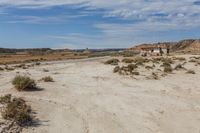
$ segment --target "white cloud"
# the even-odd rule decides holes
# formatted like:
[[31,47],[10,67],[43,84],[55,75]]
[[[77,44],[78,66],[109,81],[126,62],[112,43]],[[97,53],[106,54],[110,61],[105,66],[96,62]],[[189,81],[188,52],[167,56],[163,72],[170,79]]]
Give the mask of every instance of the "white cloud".
[[0,5],[9,6],[14,6],[20,8],[45,8],[55,6],[66,5],[83,6],[87,7],[88,10],[95,9],[103,9],[107,11],[103,14],[105,18],[106,17],[117,17],[125,19],[136,20],[134,19],[141,20],[152,20],[156,21],[156,13],[160,13],[167,14],[164,16],[160,16],[159,15],[160,19],[170,19],[179,20],[179,18],[185,19],[186,20],[191,18],[191,15],[198,14],[198,18],[195,19],[200,19],[200,6],[198,5],[194,5],[195,0],[163,0],[124,0],[120,1],[112,0],[0,0]]

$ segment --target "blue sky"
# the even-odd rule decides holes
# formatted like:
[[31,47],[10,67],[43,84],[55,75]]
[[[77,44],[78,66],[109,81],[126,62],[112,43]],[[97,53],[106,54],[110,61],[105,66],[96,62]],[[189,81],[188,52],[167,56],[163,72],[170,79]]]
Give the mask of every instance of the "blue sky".
[[123,0],[119,1],[113,0],[0,0],[0,47],[17,48],[34,48],[39,47],[62,48],[69,48],[73,49],[82,48],[113,48],[130,47],[136,44],[166,41],[174,41],[191,38],[200,38],[200,0],[141,0]]

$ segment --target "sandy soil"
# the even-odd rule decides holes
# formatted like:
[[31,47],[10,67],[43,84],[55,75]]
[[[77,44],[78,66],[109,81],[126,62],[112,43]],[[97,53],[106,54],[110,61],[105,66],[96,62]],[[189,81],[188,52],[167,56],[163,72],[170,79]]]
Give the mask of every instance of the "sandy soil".
[[[174,74],[171,74],[158,80],[154,80],[137,78],[136,79],[113,73],[113,66],[102,64],[108,57],[104,58],[86,59],[80,60],[44,63],[40,66],[30,68],[26,70],[22,69],[18,69],[14,71],[6,72],[0,72],[0,95],[10,93],[16,96],[24,97],[32,107],[38,120],[32,127],[23,130],[24,133],[200,133],[200,66],[196,67],[189,63],[187,67],[195,70],[197,74],[185,74],[185,72],[178,72]],[[38,80],[45,76],[52,76],[55,81],[51,83],[37,82],[38,86],[44,89],[39,91],[29,92],[17,92],[13,87],[11,83],[12,78],[16,75],[16,71],[22,74],[27,74],[36,80]],[[49,70],[49,72],[43,72],[44,68]]]

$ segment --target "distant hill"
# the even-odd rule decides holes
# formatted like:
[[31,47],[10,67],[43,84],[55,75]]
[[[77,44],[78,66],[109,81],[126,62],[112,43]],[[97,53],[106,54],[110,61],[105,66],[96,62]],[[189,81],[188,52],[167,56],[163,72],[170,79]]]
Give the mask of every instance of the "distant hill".
[[200,39],[195,39],[197,40],[193,39],[188,39],[190,40],[184,40],[177,42],[173,47],[172,45],[172,50],[175,51],[190,52],[200,52]]
[[182,40],[177,42],[164,42],[149,44],[141,44],[128,49],[129,50],[135,51],[139,51],[140,49],[154,47],[164,47],[169,46],[171,50],[171,51],[176,52],[193,52],[198,53],[196,52],[200,53],[200,39],[190,39],[186,40]]
[[21,52],[46,52],[52,50],[49,48],[42,48],[28,49],[19,49],[5,48],[0,48],[0,53],[12,53],[10,54]]

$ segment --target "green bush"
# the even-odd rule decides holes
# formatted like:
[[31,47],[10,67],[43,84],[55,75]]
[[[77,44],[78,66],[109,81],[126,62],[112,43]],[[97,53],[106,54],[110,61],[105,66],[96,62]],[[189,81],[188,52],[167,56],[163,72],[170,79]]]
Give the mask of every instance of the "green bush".
[[37,89],[36,86],[36,84],[34,80],[27,76],[23,76],[17,75],[12,81],[12,83],[14,86],[18,91],[29,90]]

